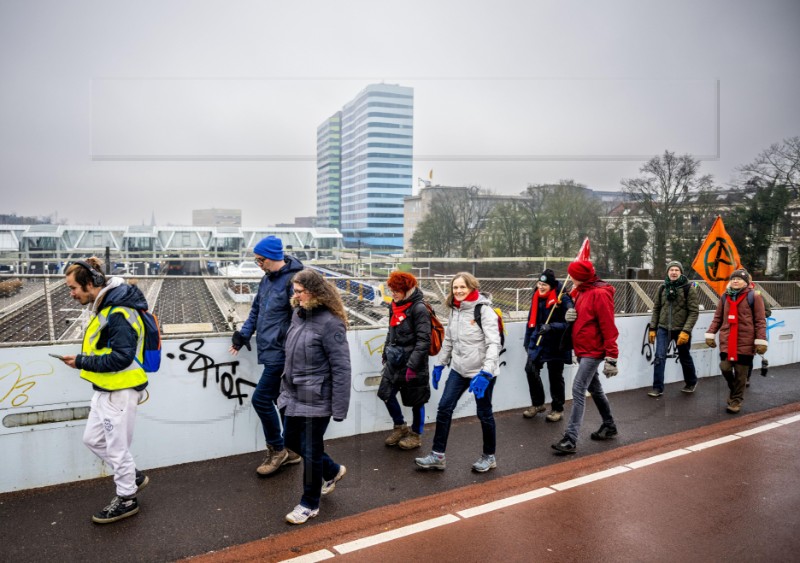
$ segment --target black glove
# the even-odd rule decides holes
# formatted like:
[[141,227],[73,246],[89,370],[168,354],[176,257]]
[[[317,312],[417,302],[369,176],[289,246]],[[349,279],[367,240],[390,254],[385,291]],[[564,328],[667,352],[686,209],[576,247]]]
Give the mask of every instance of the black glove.
[[544,324],[540,326],[539,330],[539,334],[542,335],[546,333],[552,329],[552,328],[550,324]]
[[341,422],[345,419],[341,418],[334,417],[333,420],[336,422]]
[[232,347],[238,351],[244,346],[250,351],[252,351],[252,347],[248,340],[243,337],[239,331],[235,331],[232,336]]

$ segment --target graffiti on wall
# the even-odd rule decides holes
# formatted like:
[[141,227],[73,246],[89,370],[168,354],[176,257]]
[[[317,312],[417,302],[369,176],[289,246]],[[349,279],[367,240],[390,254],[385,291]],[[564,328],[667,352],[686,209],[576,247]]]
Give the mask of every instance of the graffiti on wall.
[[29,399],[29,393],[37,383],[36,378],[52,375],[54,371],[53,366],[44,361],[37,361],[26,364],[27,372],[20,364],[14,363],[0,364],[0,406],[7,405],[14,407],[24,406]]
[[364,343],[367,348],[368,352],[370,356],[377,354],[382,355],[383,351],[384,344],[386,339],[386,334],[379,334],[367,340]]
[[[200,351],[205,343],[204,339],[198,338],[183,342],[179,347],[181,353],[177,355],[177,359],[183,361],[189,360],[188,373],[202,373],[202,388],[208,387],[209,375],[213,375],[214,381],[224,396],[229,399],[237,399],[241,406],[244,399],[250,396],[242,389],[249,387],[255,388],[256,384],[246,379],[236,376],[236,370],[240,362],[236,360],[218,363],[210,356]],[[168,352],[166,356],[170,359],[176,359],[176,355]]]
[[[649,334],[649,325],[645,325],[642,337],[642,347],[640,352],[652,366],[655,361],[655,344],[650,344],[648,336]],[[677,344],[672,338],[669,342],[667,350],[666,359],[673,359],[677,363],[679,360],[677,350]]]

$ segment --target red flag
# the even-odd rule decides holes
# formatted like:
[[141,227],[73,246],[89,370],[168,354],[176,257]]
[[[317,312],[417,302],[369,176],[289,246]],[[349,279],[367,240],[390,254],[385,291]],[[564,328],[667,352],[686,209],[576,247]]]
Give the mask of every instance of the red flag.
[[712,226],[706,238],[702,244],[692,264],[693,269],[700,275],[717,294],[721,295],[726,289],[731,273],[740,267],[740,258],[735,245],[725,229],[721,217],[718,216]]
[[576,258],[576,260],[590,260],[590,242],[587,236],[581,246]]

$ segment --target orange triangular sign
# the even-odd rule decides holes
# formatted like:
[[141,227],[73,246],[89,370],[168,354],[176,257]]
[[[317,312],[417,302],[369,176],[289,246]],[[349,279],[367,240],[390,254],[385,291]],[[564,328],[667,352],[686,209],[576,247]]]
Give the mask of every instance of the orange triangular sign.
[[706,238],[703,242],[692,264],[692,268],[699,274],[718,295],[722,295],[726,288],[732,272],[740,267],[740,258],[737,250],[731,238],[726,231],[722,219],[718,216],[712,226]]

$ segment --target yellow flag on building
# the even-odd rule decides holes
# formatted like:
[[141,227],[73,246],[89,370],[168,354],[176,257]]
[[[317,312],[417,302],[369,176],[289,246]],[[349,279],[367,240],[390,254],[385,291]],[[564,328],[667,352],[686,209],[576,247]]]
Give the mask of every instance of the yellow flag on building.
[[726,288],[732,272],[740,267],[740,258],[735,245],[725,229],[722,219],[718,216],[712,226],[706,238],[703,242],[692,264],[692,268],[699,274],[718,295],[722,295]]

